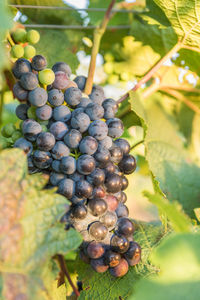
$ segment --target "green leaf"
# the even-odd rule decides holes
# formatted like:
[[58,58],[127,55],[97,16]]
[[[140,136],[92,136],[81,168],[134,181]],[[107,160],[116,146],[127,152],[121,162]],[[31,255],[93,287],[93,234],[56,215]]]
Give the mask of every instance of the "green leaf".
[[135,282],[141,277],[146,276],[149,274],[156,274],[157,270],[153,265],[149,264],[148,258],[154,246],[156,245],[163,235],[163,230],[160,226],[143,223],[138,223],[134,238],[142,247],[142,261],[135,267],[130,267],[128,273],[124,277],[116,279],[112,277],[108,271],[102,274],[99,274],[92,270],[90,266],[77,259],[77,271],[79,279],[83,284],[83,290],[80,295],[79,299],[89,299],[102,300],[106,299],[113,300],[123,298],[121,299],[126,299],[131,293],[134,288]]
[[[75,50],[77,46],[77,43],[81,43],[78,41],[71,42],[68,36],[71,34],[67,31],[49,30],[39,30],[41,38],[39,42],[35,47],[38,54],[40,54],[44,55],[47,59],[49,67],[51,67],[58,61],[63,61],[69,64],[73,72],[76,70],[79,64],[78,58],[77,58]],[[75,36],[75,33],[74,35],[77,39],[81,38],[78,32]]]
[[144,195],[148,198],[150,202],[154,204],[158,207],[160,214],[165,215],[166,215],[169,220],[171,225],[176,232],[190,232],[192,227],[192,225],[191,221],[188,217],[182,210],[182,208],[179,203],[175,202],[171,203],[165,198],[158,194],[153,195],[148,192],[144,192]]
[[0,34],[0,69],[2,69],[7,63],[7,57],[5,54],[5,48],[4,41],[6,37],[6,32],[11,28],[12,24],[12,18],[11,14],[8,9],[6,5],[6,1],[5,0],[1,0],[3,1],[0,1],[0,29],[1,27]]
[[[52,24],[69,25],[69,24],[73,25],[82,24],[82,20],[79,13],[75,10],[64,10],[54,9],[26,8],[19,8],[20,12],[24,15],[26,15],[29,19],[30,20],[35,23],[46,24]],[[33,0],[29,0],[28,3],[29,5],[38,6],[47,6],[66,7],[70,7],[66,4],[61,0],[39,0],[41,1]],[[27,0],[12,0],[12,4],[25,5],[27,4]]]
[[23,292],[30,299],[37,299],[35,295],[45,288],[45,283],[42,279],[44,275],[47,265],[52,257],[58,253],[63,255],[79,246],[81,242],[81,237],[75,230],[71,229],[68,231],[64,231],[64,225],[60,223],[60,219],[68,207],[68,203],[65,198],[56,193],[54,189],[45,190],[43,189],[47,182],[48,177],[41,175],[27,175],[27,159],[25,154],[19,149],[10,149],[4,150],[0,153],[0,163],[1,167],[0,182],[0,211],[0,270],[3,274],[4,284],[4,290],[5,298],[9,290],[10,282],[16,281],[16,286],[12,288],[13,299]]
[[160,99],[155,96],[148,99],[148,103],[141,103],[138,94],[130,92],[131,100],[132,110],[140,117],[146,134],[145,139],[146,157],[149,167],[159,184],[162,191],[170,201],[176,200],[181,203],[186,213],[193,217],[194,216],[193,209],[197,207],[199,203],[200,187],[199,183],[200,177],[200,168],[193,163],[185,151],[183,141],[177,130],[177,125],[174,118],[166,112],[161,103]]
[[165,1],[161,0],[153,0],[164,12],[169,20],[179,39],[183,44],[198,48],[200,45],[200,35],[199,37],[200,29],[200,7],[198,2],[194,1],[181,0],[179,1],[169,0]]
[[139,299],[142,300],[164,299],[165,300],[174,299],[178,300],[185,299],[195,300],[198,299],[200,291],[200,256],[199,252],[200,242],[200,234],[196,233],[184,233],[180,234],[173,234],[163,240],[157,248],[152,252],[151,259],[152,263],[160,267],[161,271],[158,276],[151,276],[146,279],[142,279],[140,282],[136,283],[135,293],[128,299],[133,300]]

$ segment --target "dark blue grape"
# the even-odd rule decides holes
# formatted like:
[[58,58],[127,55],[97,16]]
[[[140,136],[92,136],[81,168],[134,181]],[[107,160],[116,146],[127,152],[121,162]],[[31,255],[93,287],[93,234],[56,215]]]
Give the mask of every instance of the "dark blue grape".
[[69,178],[76,182],[80,180],[84,179],[84,175],[81,174],[76,171],[77,172],[75,172],[67,177],[69,177]]
[[59,106],[63,104],[64,100],[64,95],[62,91],[57,89],[53,89],[49,91],[48,94],[48,102],[53,106]]
[[22,131],[26,139],[28,139],[30,141],[35,141],[38,135],[42,130],[42,128],[40,124],[34,120],[30,119],[28,119],[24,121],[22,127]]
[[120,191],[122,187],[122,181],[120,176],[119,175],[110,173],[106,176],[105,185],[106,187],[108,192],[112,193],[116,193]]
[[74,87],[69,87],[71,88],[66,89],[64,93],[64,98],[66,103],[73,107],[77,106],[80,102],[82,97],[82,93],[81,92],[78,88]]
[[60,168],[61,172],[63,172],[63,173],[68,175],[73,174],[76,170],[76,162],[75,158],[74,158],[70,156],[66,156],[68,157],[64,157],[61,159]]
[[71,69],[69,65],[64,62],[58,62],[54,64],[52,68],[52,71],[53,69],[54,73],[60,71],[65,72],[68,77],[69,78],[72,72],[71,73]]
[[101,105],[105,98],[104,92],[102,87],[97,85],[94,85],[92,89],[92,91],[90,95],[89,94],[90,99],[92,99],[94,103],[99,103],[97,104]]
[[18,83],[20,82],[18,82],[14,84],[13,89],[13,93],[16,98],[20,101],[26,101],[28,98],[28,91],[22,88],[20,84]]
[[29,106],[26,104],[21,104],[17,106],[15,112],[17,117],[22,120],[26,120],[27,118],[27,113]]
[[36,150],[33,155],[33,162],[36,167],[40,169],[45,169],[50,167],[52,162],[51,154],[48,152],[44,151]]
[[93,102],[92,101],[90,98],[86,98],[82,97],[80,102],[77,106],[77,108],[86,108],[87,105]]
[[67,88],[69,84],[69,79],[66,73],[65,73],[61,71],[57,71],[56,73],[55,71],[55,79],[52,85],[53,88],[56,89],[63,90]]
[[114,118],[116,113],[117,113],[118,107],[118,106],[116,102],[116,101],[110,98],[108,98],[103,101],[102,105],[105,111],[104,116],[105,120],[106,119]]
[[107,211],[106,214],[105,213],[102,217],[101,215],[100,221],[110,230],[114,229],[115,226],[117,222],[117,216],[115,212],[111,211]]
[[24,73],[20,78],[20,84],[24,89],[29,91],[30,89],[30,91],[35,89],[35,87],[36,89],[39,83],[37,77],[34,73],[30,72],[26,73]]
[[35,55],[32,59],[31,65],[34,70],[39,71],[40,71],[46,68],[47,64],[46,58],[44,56],[40,55]]
[[127,207],[127,206],[122,203],[119,203],[118,207],[117,207],[116,211],[118,218],[127,217],[128,217],[129,213],[129,211]]
[[109,150],[111,157],[111,161],[114,163],[118,163],[122,160],[123,156],[123,153],[120,147],[114,146],[116,147],[113,147],[110,149]]
[[102,240],[106,237],[108,230],[106,226],[102,223],[98,221],[96,222],[94,222],[90,225],[89,230],[89,234],[96,240]]
[[70,120],[71,116],[71,112],[67,106],[61,105],[62,106],[58,106],[53,109],[53,118],[57,121],[68,122],[66,121]]
[[32,152],[33,148],[32,143],[31,143],[24,138],[20,138],[14,143],[14,147],[17,148],[19,148],[23,150],[27,155],[30,155]]
[[128,186],[129,183],[128,180],[125,176],[122,176],[122,190],[125,190]]
[[90,210],[90,213],[95,216],[100,216],[104,214],[107,210],[107,203],[102,199],[91,199],[90,201],[89,199],[88,206]]
[[15,77],[18,79],[24,74],[30,72],[31,72],[31,65],[29,61],[23,58],[21,58],[17,60],[14,65],[12,71]]
[[89,175],[95,168],[95,160],[92,156],[84,154],[85,155],[82,155],[78,158],[77,163],[77,171],[82,174],[85,175]]
[[60,121],[58,121],[54,123],[50,126],[50,132],[55,136],[56,140],[62,140],[67,132],[68,132],[68,126],[64,123]]
[[37,145],[39,150],[45,151],[49,151],[54,147],[55,143],[55,137],[49,132],[41,132],[38,136],[36,142]]
[[89,198],[92,194],[93,189],[91,184],[87,181],[85,180],[81,180],[76,182],[76,194],[78,197]]
[[71,118],[74,118],[81,113],[85,112],[84,111],[84,108],[82,107],[78,107],[80,108],[76,108],[72,111]]
[[98,144],[95,138],[94,138],[90,136],[87,136],[83,138],[80,143],[79,148],[81,153],[91,155],[95,153],[97,149],[98,145]]
[[29,92],[28,99],[31,104],[37,107],[40,107],[46,104],[48,97],[48,95],[45,89],[38,87]]
[[103,140],[99,141],[99,146],[102,147],[107,148],[105,149],[110,149],[112,147],[113,143],[112,138],[108,136],[106,136]]
[[122,135],[124,131],[124,127],[122,121],[120,119],[116,118],[112,118],[110,119],[106,122],[106,123],[108,127],[108,135],[113,138],[118,138]]
[[102,169],[96,168],[91,174],[87,176],[87,179],[90,184],[97,186],[99,186],[103,184],[105,179],[105,173]]
[[[53,160],[51,166],[54,171],[58,173],[60,172],[60,161],[58,160]],[[53,154],[52,155],[53,157]]]
[[135,229],[133,223],[127,218],[120,218],[117,223],[117,226],[115,230],[116,230],[119,235],[129,236],[133,235],[133,233]]
[[119,262],[119,264],[117,266],[113,267],[112,266],[109,270],[111,275],[118,278],[119,277],[123,277],[128,271],[128,261],[127,263],[126,259],[122,258]]
[[110,162],[111,157],[110,153],[108,149],[102,147],[98,147],[98,150],[96,152],[94,156],[98,163],[100,167],[103,167]]
[[124,155],[127,154],[129,154],[130,150],[130,145],[128,141],[124,139],[120,138],[118,140],[117,138],[114,142],[114,144],[118,147],[120,147]]
[[107,266],[103,258],[99,258],[97,259],[92,259],[90,260],[90,264],[94,271],[96,271],[98,273],[103,273],[107,271],[109,267],[108,264]]
[[130,174],[134,172],[136,168],[136,161],[134,157],[133,156],[128,154],[129,155],[124,155],[122,160],[120,161],[119,166],[120,170],[125,174]]
[[52,108],[48,105],[43,105],[45,106],[37,107],[36,112],[36,114],[37,118],[38,118],[43,121],[46,121],[50,119],[52,115]]
[[104,112],[104,110],[102,106],[96,103],[90,103],[90,105],[89,103],[85,109],[85,113],[88,114],[88,115],[92,121],[97,120],[103,118]]
[[105,252],[105,248],[103,244],[99,242],[93,241],[92,242],[91,241],[87,247],[87,254],[90,258],[95,259],[97,259],[103,256]]
[[88,77],[83,76],[79,75],[81,76],[77,76],[74,80],[74,83],[75,81],[77,85],[80,90],[83,91],[84,90],[87,78]]
[[70,153],[70,151],[68,147],[61,141],[57,141],[51,152],[52,153],[52,157],[57,160],[61,160],[64,157],[69,155]]
[[61,173],[51,172],[49,180],[50,182],[53,186],[57,186],[61,180],[65,178],[65,175]]
[[89,129],[89,134],[95,138],[100,141],[101,140],[102,140],[107,136],[108,132],[108,128],[105,122],[104,122],[100,120],[95,120],[97,121],[93,121],[90,125],[88,131]]
[[27,160],[28,166],[28,170],[29,174],[33,174],[39,172],[39,171],[38,167],[37,169],[33,162],[33,158],[32,155],[29,155]]
[[111,242],[110,242],[112,250],[119,253],[123,253],[127,251],[129,247],[129,243],[125,236],[119,235],[119,236],[115,234],[114,234],[111,239]]
[[75,192],[75,182],[72,180],[67,178],[65,179],[64,179],[59,182],[58,189],[58,193],[62,194],[63,195],[67,198],[70,199],[74,196]]
[[78,148],[80,142],[82,138],[82,137],[81,133],[77,130],[76,129],[72,129],[65,135],[64,140],[65,143],[69,148],[74,149]]
[[87,207],[83,204],[80,204],[73,206],[71,212],[73,218],[78,219],[85,219],[85,218],[87,215]]
[[71,203],[76,205],[77,204],[86,204],[87,200],[86,198],[82,198],[78,197],[75,195],[70,199]]
[[82,133],[84,133],[88,128],[90,124],[90,119],[87,114],[83,113],[80,113],[71,118],[71,124],[72,128],[79,130]]

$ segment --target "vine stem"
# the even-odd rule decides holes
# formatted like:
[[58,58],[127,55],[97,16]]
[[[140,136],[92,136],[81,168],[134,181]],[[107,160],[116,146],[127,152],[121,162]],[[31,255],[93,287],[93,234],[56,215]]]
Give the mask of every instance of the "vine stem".
[[144,140],[142,140],[140,141],[135,144],[131,146],[130,150],[132,150],[141,144],[144,143]]
[[112,9],[116,1],[117,0],[112,0],[105,14],[102,22],[100,26],[94,30],[93,41],[93,45],[91,54],[91,58],[89,67],[88,76],[86,83],[84,92],[88,95],[91,93],[96,64],[96,58],[99,51],[99,50],[101,39],[106,29],[108,23],[112,15]]
[[79,291],[77,289],[73,283],[69,274],[65,261],[63,255],[58,254],[57,257],[58,262],[60,266],[61,271],[63,272],[72,288],[74,292],[77,297],[77,299],[80,295]]
[[161,59],[158,62],[141,80],[128,92],[120,98],[117,102],[118,104],[122,102],[129,96],[129,92],[131,91],[135,91],[139,88],[149,80],[150,80],[155,73],[161,66],[177,52],[182,48],[182,44],[181,42],[177,42],[177,44]]
[[182,102],[192,110],[196,113],[200,115],[200,109],[194,104],[190,101],[183,95],[180,92],[173,90],[162,88],[161,91],[163,91],[172,96],[175,98],[176,98]]

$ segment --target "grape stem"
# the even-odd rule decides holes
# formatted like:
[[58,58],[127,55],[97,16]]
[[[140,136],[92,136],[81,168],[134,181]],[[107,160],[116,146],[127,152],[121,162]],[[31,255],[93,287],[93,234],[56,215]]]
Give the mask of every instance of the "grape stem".
[[117,102],[118,104],[122,102],[128,98],[129,96],[129,92],[131,91],[135,91],[141,87],[144,84],[152,78],[152,77],[159,69],[169,58],[170,60],[172,56],[182,48],[182,44],[181,42],[177,42],[173,48],[163,57],[159,60],[157,64],[143,77],[132,89],[120,98]]
[[12,38],[11,37],[10,33],[7,34],[7,39],[11,46],[14,46],[15,44]]
[[84,92],[88,95],[91,93],[93,82],[94,75],[96,64],[96,58],[99,51],[99,50],[101,39],[106,29],[108,23],[112,15],[112,9],[116,1],[117,0],[112,0],[105,14],[102,22],[100,26],[94,30],[93,39],[93,45],[92,50],[90,63],[89,67],[88,76],[86,83]]
[[65,262],[65,260],[63,256],[63,255],[58,254],[57,257],[58,262],[61,270],[66,277],[74,292],[77,297],[77,299],[80,295],[79,291],[77,289],[71,279],[70,275],[68,271],[67,266]]
[[181,101],[182,102],[192,110],[199,115],[200,115],[200,111],[199,107],[198,107],[193,103],[190,101],[183,95],[179,92],[175,90],[173,90],[162,88],[161,91],[165,92],[175,98]]
[[141,140],[135,144],[131,146],[130,150],[132,150],[141,144],[144,143],[144,140]]

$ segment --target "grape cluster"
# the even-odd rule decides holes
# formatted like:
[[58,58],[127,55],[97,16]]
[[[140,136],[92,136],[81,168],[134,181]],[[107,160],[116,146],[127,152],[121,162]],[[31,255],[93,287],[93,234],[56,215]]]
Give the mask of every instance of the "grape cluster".
[[36,50],[34,46],[33,45],[37,43],[40,39],[40,35],[38,31],[34,30],[29,30],[28,32],[23,28],[16,28],[11,34],[12,38],[15,43],[12,47],[10,53],[11,53],[11,57],[15,59],[25,57],[23,58],[29,59],[36,55]]
[[12,91],[21,103],[16,107],[16,115],[21,121],[20,129],[16,130],[11,124],[3,128],[2,134],[7,137],[12,136],[14,147],[23,149],[28,157],[28,167],[30,173],[43,172],[50,174],[48,188],[57,187],[57,192],[67,198],[71,203],[70,210],[66,212],[62,219],[66,224],[66,229],[73,226],[83,237],[83,242],[80,251],[80,255],[83,260],[91,265],[94,270],[101,273],[109,269],[111,274],[117,277],[123,276],[127,273],[129,265],[133,266],[139,262],[141,254],[141,247],[133,240],[134,224],[128,217],[129,210],[125,204],[127,197],[124,191],[128,185],[127,175],[135,171],[136,167],[135,158],[129,154],[131,145],[124,139],[120,138],[124,130],[122,121],[115,117],[118,107],[117,103],[111,98],[106,99],[102,87],[94,85],[91,93],[88,97],[83,92],[86,82],[86,76],[77,76],[74,80],[70,80],[71,72],[70,66],[63,62],[58,62],[50,69],[46,68],[47,64],[45,57],[41,55],[36,55],[30,61],[20,57],[13,66],[13,73],[17,81]]

